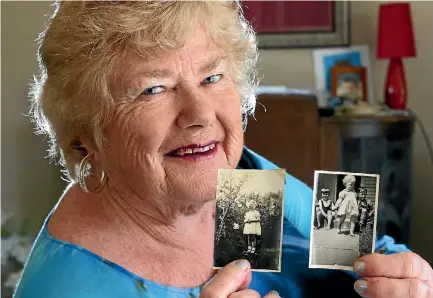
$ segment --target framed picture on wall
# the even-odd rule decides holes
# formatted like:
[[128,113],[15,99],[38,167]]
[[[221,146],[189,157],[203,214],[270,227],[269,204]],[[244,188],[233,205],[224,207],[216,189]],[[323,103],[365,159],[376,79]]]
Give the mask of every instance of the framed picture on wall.
[[241,3],[245,17],[251,24],[257,34],[258,42],[260,48],[296,48],[348,46],[350,44],[349,15],[349,1],[242,1]]

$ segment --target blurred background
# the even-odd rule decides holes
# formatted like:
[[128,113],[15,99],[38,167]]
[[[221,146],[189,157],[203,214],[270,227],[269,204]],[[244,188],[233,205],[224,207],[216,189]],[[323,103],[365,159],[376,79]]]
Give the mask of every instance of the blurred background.
[[[386,18],[379,19],[380,7],[387,2],[365,1],[350,1],[350,7],[330,1],[327,5],[306,7],[298,2],[298,8],[294,3],[278,10],[287,12],[278,18],[271,18],[273,8],[252,4],[248,16],[258,28],[261,46],[259,69],[262,78],[258,101],[267,107],[267,118],[261,105],[257,109],[257,121],[251,120],[245,143],[311,186],[314,169],[375,172],[383,175],[381,195],[393,211],[396,218],[383,220],[382,231],[391,233],[433,264],[433,237],[429,236],[433,227],[433,168],[425,138],[433,139],[433,60],[431,56],[433,49],[433,2],[421,1],[410,1],[410,24],[414,40],[408,39],[416,53],[400,56],[409,58],[404,60],[408,104],[391,110],[384,107],[384,92],[390,59],[384,59],[377,51],[379,27],[388,25]],[[25,115],[28,111],[28,86],[37,70],[35,39],[44,28],[44,24],[52,10],[51,1],[1,1],[1,199],[2,221],[2,270],[3,266],[6,236],[20,232],[33,239],[48,213],[57,201],[65,186],[60,177],[60,168],[52,164],[45,158],[47,146],[43,137],[34,135],[32,124]],[[324,76],[331,80],[334,73],[341,73],[336,62],[332,70],[321,70],[320,56],[358,51],[358,45],[367,50],[368,58],[362,53],[362,61],[352,63],[353,73],[367,73],[363,83],[369,86],[363,94],[369,99],[358,103],[347,103],[342,96],[331,91],[335,82],[328,87],[322,80]],[[293,22],[286,22],[296,9],[305,14],[304,20],[310,20],[311,24],[302,24],[293,17]],[[338,36],[326,37],[327,21]],[[314,24],[314,20],[326,14],[323,24]],[[271,33],[279,30],[285,33],[277,37]],[[266,24],[270,18],[280,22]],[[387,189],[385,185],[397,185]],[[389,37],[391,33],[381,32]]]

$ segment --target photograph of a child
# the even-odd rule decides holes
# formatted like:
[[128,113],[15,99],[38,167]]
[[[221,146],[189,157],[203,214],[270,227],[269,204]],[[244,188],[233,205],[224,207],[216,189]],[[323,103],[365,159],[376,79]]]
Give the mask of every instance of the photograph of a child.
[[251,200],[246,203],[247,210],[248,210],[245,214],[243,234],[246,236],[248,244],[248,249],[246,252],[248,255],[249,253],[253,254],[256,252],[257,240],[261,235],[261,231],[260,214],[256,207],[257,206],[256,202]]
[[280,272],[281,268],[283,209],[285,170],[219,170],[216,199],[214,250],[214,268],[221,268],[233,261],[241,258],[246,259],[250,262],[252,270],[259,271],[271,271]]
[[314,198],[310,250],[310,268],[327,268],[352,270],[353,263],[359,257],[373,252],[376,232],[376,219],[378,200],[379,175],[370,174],[316,171],[315,176]]
[[361,76],[359,73],[339,73],[338,77],[337,96],[346,99],[353,101],[359,101],[363,100],[364,96],[363,91],[363,84]]

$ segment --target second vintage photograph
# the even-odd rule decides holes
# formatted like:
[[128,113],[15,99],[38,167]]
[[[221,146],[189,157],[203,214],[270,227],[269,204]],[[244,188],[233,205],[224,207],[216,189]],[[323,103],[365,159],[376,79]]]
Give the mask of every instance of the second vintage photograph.
[[352,270],[353,264],[360,256],[374,252],[376,232],[376,221],[378,201],[379,175],[369,174],[338,172],[316,171],[315,176],[312,213],[310,251],[310,268],[322,268]]

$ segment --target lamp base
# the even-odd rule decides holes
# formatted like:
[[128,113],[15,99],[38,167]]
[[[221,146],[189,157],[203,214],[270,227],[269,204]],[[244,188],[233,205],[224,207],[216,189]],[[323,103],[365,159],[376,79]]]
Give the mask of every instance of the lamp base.
[[393,109],[402,110],[406,109],[407,101],[407,95],[405,75],[402,59],[398,58],[391,59],[389,64],[385,87],[385,104]]

